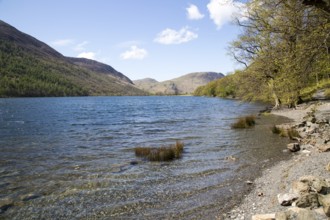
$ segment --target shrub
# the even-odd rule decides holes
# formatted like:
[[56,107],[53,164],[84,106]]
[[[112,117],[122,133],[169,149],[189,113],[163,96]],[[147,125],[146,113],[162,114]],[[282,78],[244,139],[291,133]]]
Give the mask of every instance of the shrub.
[[168,161],[181,158],[183,152],[184,146],[183,142],[177,141],[175,142],[177,143],[169,145],[158,147],[159,148],[153,147],[136,147],[135,150],[135,154],[137,157],[141,157],[149,160],[150,161]]
[[238,118],[236,122],[231,125],[232,128],[235,129],[240,129],[247,128],[251,127],[255,125],[255,116],[251,115],[249,116],[247,116]]

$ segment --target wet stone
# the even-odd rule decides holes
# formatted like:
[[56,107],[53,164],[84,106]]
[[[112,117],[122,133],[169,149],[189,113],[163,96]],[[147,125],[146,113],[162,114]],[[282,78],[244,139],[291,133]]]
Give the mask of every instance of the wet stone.
[[28,201],[41,197],[40,196],[39,194],[35,194],[31,193],[32,194],[29,194],[21,196],[21,200],[25,202]]
[[8,198],[4,198],[0,199],[0,214],[5,212],[8,209],[13,206],[14,206],[14,203],[12,199]]

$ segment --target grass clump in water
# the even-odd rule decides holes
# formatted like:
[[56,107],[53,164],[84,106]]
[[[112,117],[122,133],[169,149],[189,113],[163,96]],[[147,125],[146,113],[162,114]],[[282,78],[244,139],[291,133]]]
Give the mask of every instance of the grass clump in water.
[[150,161],[170,161],[172,160],[181,158],[182,156],[183,151],[184,147],[184,143],[179,141],[175,141],[177,142],[174,144],[158,147],[159,148],[153,147],[136,147],[135,150],[135,154],[137,157],[141,157],[149,160]]
[[251,115],[249,116],[247,116],[238,118],[236,122],[231,125],[231,128],[236,129],[240,129],[247,128],[251,127],[255,125],[255,116]]
[[288,129],[276,126],[275,124],[271,129],[274,134],[277,134],[281,136],[282,137],[288,137],[292,140],[294,140],[298,138],[301,138],[301,136],[300,136],[298,131],[296,129],[292,128],[288,128]]
[[280,135],[283,131],[284,130],[280,128],[275,125],[271,128],[273,134],[277,134]]

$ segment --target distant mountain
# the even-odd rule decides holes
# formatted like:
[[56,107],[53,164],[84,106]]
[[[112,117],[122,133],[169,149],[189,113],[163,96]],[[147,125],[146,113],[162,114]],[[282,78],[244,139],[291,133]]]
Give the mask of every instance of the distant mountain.
[[135,85],[139,88],[152,94],[167,95],[191,94],[200,86],[205,85],[210,82],[217,79],[224,77],[223,73],[209,72],[197,72],[195,73],[191,73],[171,80],[160,82],[149,78],[138,80],[133,81]]
[[37,96],[74,96],[97,95],[145,95],[146,93],[135,87],[130,79],[110,66],[96,61],[82,58],[73,58],[64,56],[46,44],[29,35],[25,34],[6,23],[0,20],[0,97]]

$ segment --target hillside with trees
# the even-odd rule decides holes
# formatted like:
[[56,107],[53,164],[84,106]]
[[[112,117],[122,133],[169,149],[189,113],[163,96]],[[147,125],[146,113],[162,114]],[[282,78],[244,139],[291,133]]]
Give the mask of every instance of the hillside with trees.
[[244,19],[240,19],[235,22],[244,30],[235,41],[230,44],[230,52],[235,60],[246,67],[242,70],[236,72],[217,81],[214,81],[205,86],[199,88],[195,91],[195,95],[201,95],[238,98],[246,100],[272,102],[276,108],[283,104],[293,107],[302,101],[310,100],[316,91],[322,91],[328,98],[330,96],[330,13],[323,8],[329,9],[326,4],[319,7],[310,6],[310,1],[282,0],[269,1],[261,0],[254,0],[247,3],[247,11]]
[[114,69],[110,66],[91,60],[80,58],[72,58],[66,57],[56,51],[44,43],[26,34],[21,32],[3,21],[0,21],[0,97],[33,97],[56,96],[77,96],[100,95],[145,95],[146,93],[136,88],[129,78]]

